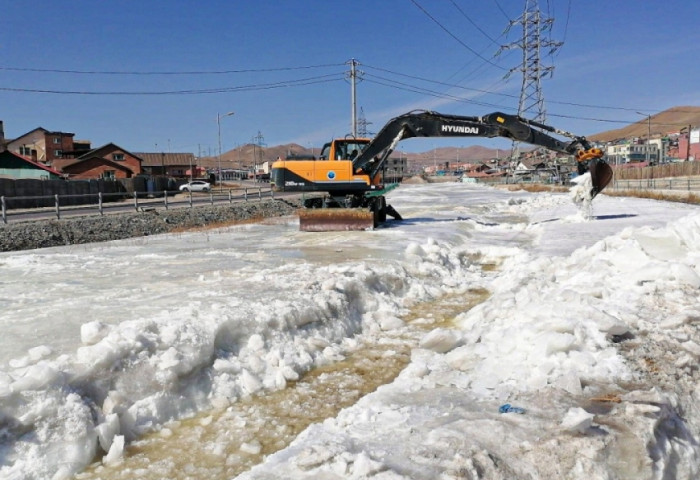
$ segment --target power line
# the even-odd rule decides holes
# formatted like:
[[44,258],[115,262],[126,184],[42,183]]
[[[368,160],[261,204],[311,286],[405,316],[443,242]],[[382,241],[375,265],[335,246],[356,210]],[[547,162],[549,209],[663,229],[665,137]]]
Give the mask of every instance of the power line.
[[497,43],[497,41],[493,38],[486,32],[476,23],[464,12],[462,8],[457,5],[454,0],[450,0],[450,1],[453,5],[473,26],[493,43]]
[[502,70],[506,70],[506,69],[486,58],[470,47],[461,40],[450,31],[415,0],[410,1],[418,8],[435,23],[444,31],[459,43],[473,54],[485,62],[493,66]]
[[81,70],[51,69],[16,67],[0,67],[0,70],[7,71],[29,72],[40,73],[57,73],[87,75],[134,75],[132,76],[147,75],[211,75],[266,72],[287,71],[344,66],[344,63],[328,64],[288,67],[271,68],[249,69],[225,70],[199,71],[115,71]]
[[[456,84],[452,84],[423,77],[407,74],[366,64],[362,65],[368,69],[381,71],[406,78],[432,83],[449,87],[493,95],[501,96],[511,98],[519,98],[519,95],[509,94],[486,89],[480,89],[462,86]],[[609,110],[616,110],[634,112],[646,109],[638,108],[617,107],[606,105],[601,105],[577,103],[552,100],[548,100],[548,103],[580,107],[585,108],[591,108]],[[389,81],[391,79],[383,79]],[[695,113],[693,112],[685,112],[688,113]]]
[[271,89],[301,86],[338,81],[343,80],[343,74],[330,74],[326,75],[264,84],[257,84],[229,87],[225,87],[206,89],[175,90],[165,91],[93,91],[71,90],[35,89],[4,87],[0,87],[0,91],[71,95],[119,96],[133,95],[138,96],[161,95],[192,95],[225,93]]
[[506,19],[510,20],[510,17],[505,11],[499,3],[498,0],[494,0],[494,2],[499,10],[504,15]]
[[[509,106],[477,101],[443,93],[399,82],[369,74],[365,74],[369,77],[364,80],[367,82],[399,90],[450,100],[457,102],[489,107],[495,109],[515,112],[515,109]],[[548,116],[553,117],[595,122],[599,123],[622,124],[626,125],[635,123],[639,123],[635,120],[623,119],[607,119],[595,117],[579,116],[563,114],[549,113]],[[652,125],[679,126],[683,126],[687,123],[668,123],[652,122]],[[628,111],[632,109],[620,108],[616,109]]]

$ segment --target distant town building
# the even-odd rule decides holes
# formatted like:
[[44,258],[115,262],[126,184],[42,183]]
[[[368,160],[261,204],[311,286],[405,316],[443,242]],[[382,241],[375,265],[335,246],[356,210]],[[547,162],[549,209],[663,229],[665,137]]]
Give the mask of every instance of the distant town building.
[[652,142],[647,143],[624,143],[609,145],[606,148],[606,152],[608,163],[615,165],[638,162],[643,162],[648,161],[653,164],[659,162],[660,142]]

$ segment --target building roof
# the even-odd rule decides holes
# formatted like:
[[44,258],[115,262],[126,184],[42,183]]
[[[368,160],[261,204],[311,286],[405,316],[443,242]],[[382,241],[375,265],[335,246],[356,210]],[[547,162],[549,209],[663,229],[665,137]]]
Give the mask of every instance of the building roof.
[[42,127],[37,127],[13,139],[8,138],[4,139],[7,144],[12,143],[16,141],[37,131],[42,131],[45,135],[49,131]]
[[185,166],[196,165],[196,160],[194,154],[190,153],[169,153],[161,152],[157,153],[145,152],[140,152],[132,154],[143,160],[142,163],[142,167],[178,166]]
[[84,163],[91,161],[97,161],[102,164],[108,165],[117,169],[130,172],[132,171],[129,167],[118,162],[113,161],[105,158],[98,155],[92,156],[83,156],[78,159],[71,159],[61,164],[61,168],[65,173],[69,173],[77,166]]
[[55,169],[34,161],[30,158],[10,151],[4,151],[0,153],[0,162],[3,156],[10,156],[20,160],[27,163],[33,167],[37,169],[43,170],[57,176],[62,177],[63,175],[62,173]]
[[144,160],[139,155],[131,152],[111,142],[101,146],[88,151],[78,157],[80,159],[90,158],[96,156],[100,156],[97,152],[104,150],[119,150],[128,154],[136,158],[141,161]]
[[546,163],[546,161],[540,158],[534,157],[536,158],[528,158],[520,159],[520,160],[519,164],[526,168],[527,169],[536,169],[538,166],[547,164]]

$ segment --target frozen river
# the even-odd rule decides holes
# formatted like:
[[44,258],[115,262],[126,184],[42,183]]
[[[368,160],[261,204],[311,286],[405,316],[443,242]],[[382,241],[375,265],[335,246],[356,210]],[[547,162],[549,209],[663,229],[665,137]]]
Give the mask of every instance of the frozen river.
[[[0,475],[4,478],[68,478],[95,462],[82,478],[151,478],[170,475],[174,459],[129,463],[149,436],[158,435],[161,453],[183,462],[177,470],[196,472],[196,460],[167,440],[208,434],[213,465],[245,464],[243,478],[272,478],[284,468],[286,478],[367,478],[433,478],[471,469],[505,477],[534,474],[588,478],[603,473],[612,478],[660,478],[671,469],[682,479],[697,476],[699,412],[694,411],[694,363],[700,354],[698,291],[699,207],[601,195],[595,200],[591,219],[581,215],[567,194],[533,194],[455,183],[400,186],[389,199],[406,220],[369,232],[305,233],[292,217],[257,224],[104,243],[0,254],[2,326],[0,369]],[[228,449],[225,432],[264,420],[261,399],[298,390],[326,367],[334,385],[358,392],[326,414],[312,417],[273,440],[252,436]],[[387,385],[368,395],[341,364],[355,357],[366,377],[373,367],[397,370],[378,381]],[[525,407],[526,414],[499,414],[498,407],[506,402]],[[280,397],[281,415],[295,411],[288,397]],[[603,451],[626,452],[629,462],[607,456]],[[607,395],[615,402],[596,407],[591,400]],[[379,359],[394,356],[401,361],[389,368]],[[635,436],[644,440],[640,445],[628,443]],[[678,355],[663,357],[673,347]]]

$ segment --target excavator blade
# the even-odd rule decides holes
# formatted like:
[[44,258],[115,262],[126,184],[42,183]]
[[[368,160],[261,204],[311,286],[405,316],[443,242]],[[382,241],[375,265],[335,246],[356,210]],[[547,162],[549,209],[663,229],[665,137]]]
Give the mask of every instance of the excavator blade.
[[597,159],[593,159],[589,165],[589,169],[593,188],[592,195],[594,197],[606,187],[613,178],[613,169],[606,163]]
[[368,209],[350,208],[323,208],[321,209],[305,209],[299,210],[300,228],[301,231],[317,232],[328,231],[351,231],[370,230],[375,227],[374,213]]

